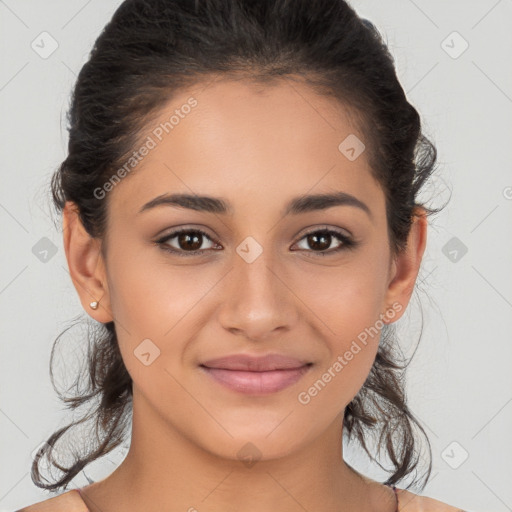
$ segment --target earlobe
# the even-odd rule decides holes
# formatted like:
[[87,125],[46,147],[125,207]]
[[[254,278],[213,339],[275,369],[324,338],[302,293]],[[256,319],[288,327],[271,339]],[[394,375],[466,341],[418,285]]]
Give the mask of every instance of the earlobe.
[[68,200],[63,211],[63,239],[65,252],[71,278],[76,289],[83,307],[94,319],[102,323],[106,323],[112,321],[112,316],[110,307],[105,268],[101,252],[101,240],[91,237],[81,222],[76,204]]
[[386,296],[386,304],[400,304],[401,307],[398,315],[394,315],[393,321],[397,320],[401,317],[409,302],[413,291],[426,245],[428,223],[425,210],[418,206],[413,213],[412,222],[407,242],[406,248],[399,254],[396,257],[392,264],[392,270]]

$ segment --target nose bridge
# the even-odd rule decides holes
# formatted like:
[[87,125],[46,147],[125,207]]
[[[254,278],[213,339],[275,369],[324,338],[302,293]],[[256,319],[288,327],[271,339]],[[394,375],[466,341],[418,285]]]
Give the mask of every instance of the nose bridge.
[[247,237],[244,241],[240,243],[236,250],[237,254],[234,263],[235,279],[237,283],[237,287],[243,291],[245,295],[250,295],[252,299],[263,299],[269,303],[276,299],[281,293],[282,284],[276,276],[278,264],[274,251],[268,244],[264,247],[252,237]]
[[279,275],[282,267],[278,262],[278,257],[273,249],[262,246],[253,238],[247,237],[236,249],[233,259],[233,264],[226,298],[222,307],[221,322],[225,328],[244,331],[247,336],[253,339],[260,338],[280,327],[289,326],[294,317],[293,296],[285,285],[286,279]]

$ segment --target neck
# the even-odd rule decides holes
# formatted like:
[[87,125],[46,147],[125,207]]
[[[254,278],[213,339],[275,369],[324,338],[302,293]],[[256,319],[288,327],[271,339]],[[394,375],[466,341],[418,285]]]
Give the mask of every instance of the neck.
[[[183,433],[175,429],[151,408],[134,390],[132,434],[130,450],[122,464],[108,477],[84,489],[83,498],[91,512],[143,510],[147,512],[176,511],[201,512],[206,510],[213,512],[234,509],[243,512],[290,512],[320,510],[369,512],[375,510],[394,510],[390,490],[360,475],[343,460],[342,447],[343,414],[337,417],[326,431],[298,449],[281,457],[267,460],[252,444],[245,445],[245,455],[237,459],[223,458],[201,448]],[[382,501],[376,499],[376,492],[390,503],[388,507],[382,507]],[[381,508],[373,508],[377,500]]]

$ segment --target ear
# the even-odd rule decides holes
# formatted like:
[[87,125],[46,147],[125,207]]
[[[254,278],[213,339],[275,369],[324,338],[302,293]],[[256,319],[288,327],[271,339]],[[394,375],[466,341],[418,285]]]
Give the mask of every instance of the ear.
[[[67,201],[63,211],[63,234],[64,248],[71,278],[80,298],[83,307],[88,314],[99,322],[104,323],[112,321],[113,317],[111,312],[105,267],[101,250],[101,240],[91,237],[85,229],[80,219],[75,202]],[[98,309],[94,310],[89,306],[92,301],[99,301]]]
[[388,311],[391,311],[391,305],[396,304],[392,309],[394,312],[391,318],[383,321],[386,323],[391,323],[399,319],[406,309],[411,297],[417,277],[426,245],[428,223],[425,209],[417,206],[413,212],[411,229],[407,241],[406,247],[392,262],[389,280],[386,295],[386,304],[388,304]]

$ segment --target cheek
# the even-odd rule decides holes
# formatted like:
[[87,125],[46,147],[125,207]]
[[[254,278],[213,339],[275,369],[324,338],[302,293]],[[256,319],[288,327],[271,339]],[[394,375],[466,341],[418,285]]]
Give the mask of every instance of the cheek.
[[[215,285],[217,280],[192,266],[179,267],[166,265],[164,258],[155,258],[154,252],[158,249],[149,249],[129,252],[121,243],[115,245],[110,256],[113,263],[109,269],[109,294],[121,353],[126,366],[134,381],[142,385],[149,377],[155,378],[156,372],[164,371],[164,365],[172,371],[183,363],[182,358],[186,351],[187,341],[197,327],[194,322],[198,312],[204,312],[204,299]],[[164,374],[163,378],[168,380],[169,376]],[[129,253],[130,257],[122,256]],[[146,366],[148,360],[152,363]]]
[[344,266],[327,268],[322,270],[316,269],[314,273],[302,272],[299,296],[308,298],[305,301],[318,331],[322,333],[329,352],[321,366],[308,382],[313,388],[305,389],[304,400],[298,399],[303,404],[316,402],[320,410],[324,408],[331,415],[339,411],[339,407],[347,405],[357,393],[364,383],[372,367],[378,348],[381,334],[384,324],[381,314],[385,309],[385,261],[362,256],[352,260]]
[[364,384],[373,365],[378,348],[382,329],[384,325],[380,319],[377,304],[370,293],[365,298],[364,287],[359,287],[359,293],[353,293],[346,289],[338,293],[337,300],[325,303],[321,313],[323,324],[330,326],[324,339],[328,349],[328,356],[318,364],[316,371],[304,383],[297,397],[298,402],[304,409],[304,414],[314,417],[322,424],[326,424],[333,420],[352,400]]
[[326,337],[331,340],[331,345],[341,352],[348,341],[355,338],[361,333],[375,325],[381,312],[385,310],[386,284],[385,262],[376,258],[371,258],[361,253],[361,257],[355,256],[337,267],[324,267],[310,268],[308,272],[303,269],[298,273],[294,281],[294,288],[299,289],[298,294],[304,301],[316,318]]
[[110,256],[113,263],[109,269],[109,282],[112,312],[117,320],[131,336],[162,338],[169,335],[181,319],[192,312],[200,303],[202,298],[214,287],[216,279],[204,271],[205,267],[189,265],[167,265],[164,255],[159,254],[159,248],[142,248],[136,251],[124,250],[122,243],[115,246]]

